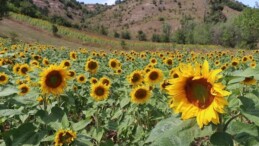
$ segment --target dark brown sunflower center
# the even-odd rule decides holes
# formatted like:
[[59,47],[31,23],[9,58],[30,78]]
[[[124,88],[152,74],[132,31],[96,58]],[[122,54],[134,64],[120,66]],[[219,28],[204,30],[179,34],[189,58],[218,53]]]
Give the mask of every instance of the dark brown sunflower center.
[[64,133],[66,134],[60,134],[59,137],[61,143],[67,144],[71,143],[71,141],[73,137],[69,132]]
[[114,68],[117,66],[117,63],[114,61],[111,62],[111,67]]
[[132,82],[134,83],[139,81],[141,77],[140,74],[134,74],[132,78]]
[[173,76],[173,78],[178,78],[180,76],[176,73],[174,73]]
[[68,67],[70,66],[70,63],[69,62],[65,62],[64,65]]
[[210,93],[212,86],[211,84],[207,82],[207,80],[203,78],[201,79],[196,80],[192,80],[192,78],[189,78],[186,83],[185,90],[187,98],[188,101],[194,105],[202,109],[206,109],[213,101],[214,100],[214,96]]
[[156,63],[156,60],[154,59],[151,60],[152,63]]
[[95,90],[95,94],[99,96],[100,96],[104,95],[105,91],[106,90],[102,87],[97,87]]
[[246,77],[244,80],[244,82],[249,82],[254,80],[254,78],[252,77]]
[[169,60],[167,60],[167,64],[169,65],[173,65],[171,64],[173,63],[171,59]]
[[138,89],[135,93],[135,97],[138,99],[144,99],[147,95],[147,90],[143,89]]
[[26,87],[22,87],[21,89],[21,93],[27,93],[29,89]]
[[243,57],[243,61],[247,61],[247,60],[246,56],[244,59]]
[[73,52],[72,57],[73,58],[74,58],[75,60],[76,56]]
[[6,79],[7,78],[3,75],[0,76],[0,81],[5,81]]
[[72,77],[76,74],[74,72],[70,71],[69,74],[70,77]]
[[96,84],[94,83],[97,83],[97,81],[98,80],[94,79],[93,78],[92,83]]
[[232,62],[232,65],[235,66],[239,63],[236,62]]
[[20,69],[20,67],[17,67],[16,70],[17,73]]
[[45,59],[45,64],[49,64],[50,63],[46,60]]
[[84,81],[85,78],[84,77],[80,77],[79,79],[80,81]]
[[149,78],[152,80],[157,80],[159,76],[158,72],[153,71],[153,72],[150,73]]
[[55,71],[52,71],[47,75],[46,80],[46,82],[45,80],[47,86],[52,88],[56,88],[60,86],[62,82],[62,76],[59,71],[53,70]]
[[21,72],[25,74],[27,73],[28,69],[26,67],[22,67],[24,68],[21,68]]
[[119,73],[121,73],[123,71],[119,69],[119,70],[116,71]]
[[91,70],[93,70],[97,68],[97,63],[92,61],[90,63],[89,61],[88,68]]
[[105,85],[109,85],[110,84],[109,80],[105,79],[101,82]]

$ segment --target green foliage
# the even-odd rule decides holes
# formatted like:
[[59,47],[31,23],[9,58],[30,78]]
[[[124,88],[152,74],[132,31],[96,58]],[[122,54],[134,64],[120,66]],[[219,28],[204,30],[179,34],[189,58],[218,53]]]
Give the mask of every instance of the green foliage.
[[57,36],[58,30],[57,26],[53,24],[52,27],[52,32],[54,36]]
[[152,37],[152,42],[161,42],[161,36],[158,34],[153,34]]
[[146,38],[146,34],[141,30],[139,31],[138,32],[138,36],[137,37],[139,41],[146,41],[147,39]]
[[122,39],[126,39],[130,40],[131,38],[130,32],[128,31],[124,31],[120,33],[122,34],[120,35]]
[[1,21],[3,17],[7,14],[8,10],[7,4],[7,0],[1,0],[0,11],[0,19]]
[[120,38],[120,34],[116,31],[114,33],[114,38]]
[[106,28],[102,25],[101,25],[100,29],[99,27],[100,32],[102,35],[106,35],[107,37],[108,33],[108,29]]
[[163,42],[170,42],[171,35],[172,29],[171,25],[167,23],[164,23],[162,27],[163,27],[162,31],[163,29],[163,34],[162,38]]

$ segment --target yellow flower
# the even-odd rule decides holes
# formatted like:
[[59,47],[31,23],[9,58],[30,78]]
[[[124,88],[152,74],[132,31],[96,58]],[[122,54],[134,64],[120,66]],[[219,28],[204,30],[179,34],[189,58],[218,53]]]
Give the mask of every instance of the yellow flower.
[[70,68],[71,66],[71,64],[69,60],[64,60],[61,62],[61,66],[64,67]]
[[200,128],[212,121],[215,125],[219,123],[219,117],[218,113],[224,113],[224,107],[228,104],[224,96],[228,96],[230,93],[224,90],[225,86],[220,83],[215,83],[220,77],[218,74],[222,71],[220,69],[209,71],[209,65],[207,61],[206,60],[202,66],[196,63],[194,67],[190,64],[181,64],[178,70],[180,74],[178,78],[173,78],[169,80],[170,85],[166,87],[166,89],[171,97],[172,103],[170,106],[176,113],[182,113],[182,118],[183,120],[195,117]]
[[143,79],[143,74],[142,76],[143,72],[144,71],[138,70],[136,70],[130,74],[127,78],[128,82],[132,85],[140,85],[142,83]]
[[245,84],[246,85],[256,85],[256,81],[257,82],[253,77],[246,77],[241,83]]
[[68,145],[72,143],[76,138],[77,137],[76,132],[75,132],[71,130],[61,130],[63,129],[60,130],[56,132],[54,142],[55,142],[55,146],[59,146]]
[[20,93],[20,95],[24,95],[28,93],[30,90],[29,86],[25,84],[21,84],[21,86],[20,84],[18,88],[20,91],[19,95]]
[[28,64],[24,64],[20,66],[19,73],[21,75],[25,75],[23,76],[27,75],[27,72],[30,71],[30,68]]
[[76,72],[72,70],[68,70],[70,71],[68,72],[69,74],[70,79],[71,78],[75,77],[76,73]]
[[87,61],[85,66],[85,70],[93,74],[97,72],[98,66],[98,62],[96,60],[92,59],[91,59]]
[[158,84],[159,83],[163,80],[164,76],[162,70],[155,68],[151,69],[150,70],[145,76],[145,83],[149,84],[150,85]]
[[86,83],[86,79],[85,75],[81,74],[77,76],[77,82],[82,83]]
[[46,58],[45,57],[42,61],[43,65],[48,66],[50,64],[48,59]]
[[4,73],[0,73],[0,85],[4,85],[8,83],[8,79],[9,79],[8,75]]
[[70,59],[72,60],[76,60],[77,59],[77,55],[76,52],[72,51],[71,53],[70,51]]
[[113,58],[109,60],[109,67],[114,70],[118,69],[120,66],[120,61],[114,58]]
[[91,91],[90,95],[94,100],[99,101],[107,99],[109,95],[109,88],[105,85],[104,85],[101,83],[95,83],[97,84],[92,84],[91,87]]
[[90,79],[90,83],[92,84],[96,84],[98,81],[98,79],[93,77]]
[[108,87],[112,86],[111,85],[111,80],[107,77],[102,77],[100,80],[100,81],[102,84],[107,86]]
[[20,64],[15,64],[13,67],[13,73],[18,74],[19,74],[20,66]]
[[130,95],[131,97],[131,102],[138,104],[142,104],[147,102],[151,96],[152,94],[150,90],[149,91],[149,87],[145,86],[139,86],[135,88],[131,91]]
[[50,65],[49,67],[44,69],[42,73],[40,74],[41,78],[40,80],[41,88],[42,92],[45,93],[51,93],[55,95],[59,95],[59,94],[63,93],[64,89],[66,86],[66,81],[68,78],[68,72],[65,67],[54,65]]

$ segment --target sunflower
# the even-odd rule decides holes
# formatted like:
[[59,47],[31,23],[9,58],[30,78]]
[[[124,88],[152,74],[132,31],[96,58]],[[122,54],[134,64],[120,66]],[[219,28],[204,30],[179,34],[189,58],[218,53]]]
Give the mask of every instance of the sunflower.
[[215,83],[220,77],[218,74],[222,71],[220,69],[209,71],[209,65],[207,61],[205,61],[201,68],[201,65],[197,63],[193,66],[190,64],[181,64],[178,69],[180,73],[178,78],[173,78],[169,80],[170,85],[166,87],[166,91],[167,90],[172,99],[172,104],[169,106],[177,113],[182,113],[182,118],[183,120],[195,117],[200,128],[207,124],[211,121],[215,124],[219,124],[219,117],[218,113],[224,113],[224,106],[228,104],[224,96],[228,96],[230,93],[224,90],[225,86],[220,83]]
[[91,85],[92,84],[96,84],[98,81],[98,79],[94,77],[93,76],[90,80]]
[[69,74],[68,74],[70,78],[71,78],[75,77],[76,73],[75,71],[71,70],[68,71]]
[[231,64],[234,68],[235,67],[239,64],[239,60],[235,58],[235,59],[232,60]]
[[15,64],[13,67],[13,73],[18,74],[19,74],[20,66],[20,64]]
[[247,85],[256,85],[256,81],[257,82],[253,77],[245,77],[245,79],[240,83]]
[[149,85],[153,85],[161,82],[162,81],[164,76],[162,70],[155,68],[151,69],[145,76],[145,83],[148,83]]
[[42,61],[43,65],[48,66],[50,64],[48,59],[46,58],[45,57]]
[[41,88],[41,89],[43,93],[51,93],[55,95],[59,95],[59,94],[63,93],[64,89],[66,86],[66,81],[68,78],[68,71],[63,67],[59,65],[60,66],[54,65],[50,65],[49,67],[44,69],[42,73],[40,74],[41,78],[40,80]]
[[165,80],[160,84],[160,88],[162,91],[166,91],[166,87],[169,85],[170,85],[167,80]]
[[30,68],[28,64],[23,64],[20,66],[19,73],[21,75],[25,75],[23,76],[27,75],[27,72],[30,71]]
[[108,87],[112,86],[111,85],[111,80],[107,77],[102,77],[100,80],[100,81],[102,84],[107,86]]
[[254,61],[250,63],[250,67],[252,68],[255,68],[256,66],[256,62]]
[[245,63],[249,60],[248,56],[243,56],[242,58],[242,62]]
[[119,67],[119,60],[118,60],[114,58],[113,58],[109,60],[109,64],[108,62],[110,68],[114,70],[118,69]]
[[109,88],[101,83],[95,83],[97,84],[92,84],[91,87],[91,91],[90,95],[94,100],[99,101],[107,99],[109,95]]
[[77,55],[76,52],[72,51],[71,53],[70,51],[70,59],[75,61],[77,59]]
[[165,64],[169,66],[173,65],[173,59],[171,58],[166,58],[164,61]]
[[86,79],[85,75],[81,74],[77,76],[77,82],[82,83],[86,83]]
[[98,62],[96,60],[92,59],[91,59],[87,61],[85,66],[85,70],[93,74],[97,72],[98,66]]
[[115,73],[116,74],[118,75],[122,73],[122,69],[120,68],[116,70]]
[[135,88],[131,91],[130,95],[131,97],[131,102],[138,104],[142,104],[148,101],[152,94],[151,91],[148,86],[139,86]]
[[144,71],[138,70],[136,70],[133,72],[127,77],[128,81],[131,85],[140,85],[142,83],[143,79],[143,74],[142,76],[143,72]]
[[19,95],[20,93],[20,95],[24,95],[28,93],[30,90],[29,86],[26,84],[21,84],[21,86],[20,84],[18,88],[20,91]]
[[155,58],[151,58],[149,61],[150,64],[155,65],[157,64],[157,59]]
[[62,129],[56,132],[54,142],[55,142],[55,146],[70,145],[75,139],[77,137],[76,132],[75,132],[71,130],[64,130]]
[[30,60],[30,65],[35,66],[39,66],[39,62],[36,60],[32,60],[31,62]]
[[69,60],[64,60],[61,62],[61,66],[64,67],[70,68],[71,64]]
[[8,75],[4,73],[0,73],[0,85],[4,85],[8,83],[8,79],[9,79]]

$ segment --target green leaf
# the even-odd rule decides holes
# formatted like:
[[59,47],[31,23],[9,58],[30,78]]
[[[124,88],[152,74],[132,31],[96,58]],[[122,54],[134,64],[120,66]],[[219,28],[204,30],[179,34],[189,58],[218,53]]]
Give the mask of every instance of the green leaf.
[[152,143],[152,145],[190,145],[190,144],[194,139],[194,138],[207,136],[213,133],[212,126],[206,126],[202,129],[199,128],[197,124],[195,119],[191,119],[183,121],[176,117],[172,117],[159,122],[151,132],[150,136],[148,138],[145,143]]
[[66,114],[64,114],[62,120],[61,119],[62,128],[65,129],[69,128],[69,122]]
[[113,116],[111,119],[112,120],[117,119],[123,114],[122,110],[118,110]]
[[55,135],[52,135],[48,136],[42,139],[41,142],[43,142],[54,141],[55,137]]
[[130,102],[130,98],[126,97],[122,99],[120,103],[120,107],[122,108],[129,104]]
[[21,114],[21,111],[14,109],[2,109],[4,110],[0,110],[0,117],[12,116]]
[[231,135],[227,133],[223,132],[218,132],[214,133],[210,138],[210,141],[213,145],[218,146],[234,146],[233,140]]
[[9,96],[15,94],[19,93],[17,92],[19,91],[15,88],[11,87],[7,87],[0,90],[0,97],[4,97]]
[[82,134],[78,134],[77,137],[74,142],[74,145],[79,146],[85,146],[94,145],[91,143],[91,139],[93,139],[87,136]]
[[82,120],[77,123],[74,123],[73,122],[72,127],[74,131],[78,131],[83,129],[92,122],[90,121],[92,120]]
[[96,128],[95,130],[94,128],[93,137],[97,142],[100,142],[103,136],[104,132],[105,131],[101,128]]

